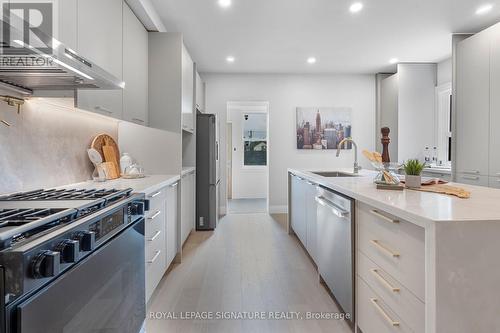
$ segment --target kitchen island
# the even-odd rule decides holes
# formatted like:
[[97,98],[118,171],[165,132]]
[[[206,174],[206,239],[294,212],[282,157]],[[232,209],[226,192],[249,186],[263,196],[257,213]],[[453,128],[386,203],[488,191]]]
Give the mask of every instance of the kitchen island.
[[[500,308],[500,299],[496,291],[500,282],[500,269],[496,264],[500,248],[500,190],[461,184],[452,184],[466,189],[472,193],[470,199],[461,199],[445,195],[408,190],[400,191],[377,190],[373,183],[374,171],[362,171],[355,177],[344,170],[344,176],[326,177],[308,171],[289,169],[289,232],[296,233],[313,260],[322,256],[319,252],[322,247],[316,244],[322,235],[316,224],[320,216],[319,204],[315,204],[315,198],[325,191],[335,193],[353,200],[354,233],[353,237],[355,305],[356,324],[364,333],[379,332],[485,332],[496,331],[500,325],[500,317],[496,314]],[[295,221],[302,216],[303,226]],[[304,193],[296,199],[297,191]],[[321,277],[323,272],[318,264]]]

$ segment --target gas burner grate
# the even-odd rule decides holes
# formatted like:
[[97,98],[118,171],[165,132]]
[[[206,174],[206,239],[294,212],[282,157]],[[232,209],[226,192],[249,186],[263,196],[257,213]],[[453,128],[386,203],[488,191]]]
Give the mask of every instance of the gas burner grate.
[[43,189],[26,192],[22,192],[10,195],[0,197],[0,201],[31,201],[54,200],[89,200],[104,199],[106,205],[127,197],[131,194],[132,189],[121,190],[113,189],[55,189],[43,190]]
[[[66,209],[57,209],[48,208],[44,209],[4,209],[0,210],[0,228],[11,226],[16,226],[21,225],[49,217],[57,213],[64,211]],[[68,215],[74,216],[74,213]]]
[[59,209],[49,208],[47,209],[41,208],[35,209],[0,209],[0,251],[13,245],[24,241],[36,235],[41,235],[46,231],[55,227],[69,223],[75,220],[78,216],[78,211],[74,209]]

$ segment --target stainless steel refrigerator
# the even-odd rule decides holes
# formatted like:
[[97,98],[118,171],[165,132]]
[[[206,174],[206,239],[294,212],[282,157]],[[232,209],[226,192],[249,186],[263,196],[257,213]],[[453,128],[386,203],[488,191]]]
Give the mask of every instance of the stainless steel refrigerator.
[[217,225],[219,217],[219,187],[220,183],[219,172],[219,139],[218,120],[215,114],[198,114],[196,126],[196,168],[197,172],[196,185],[196,230],[214,230]]

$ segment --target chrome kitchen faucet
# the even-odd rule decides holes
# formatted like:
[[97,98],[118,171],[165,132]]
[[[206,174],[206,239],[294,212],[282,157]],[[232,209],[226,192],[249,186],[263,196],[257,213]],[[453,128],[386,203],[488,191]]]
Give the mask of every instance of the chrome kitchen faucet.
[[361,168],[358,163],[358,156],[357,145],[354,140],[350,137],[344,139],[338,144],[336,156],[339,157],[340,155],[342,145],[347,142],[351,142],[353,144],[354,148],[355,157],[354,164],[354,173],[357,174],[360,172],[358,171],[362,169]]

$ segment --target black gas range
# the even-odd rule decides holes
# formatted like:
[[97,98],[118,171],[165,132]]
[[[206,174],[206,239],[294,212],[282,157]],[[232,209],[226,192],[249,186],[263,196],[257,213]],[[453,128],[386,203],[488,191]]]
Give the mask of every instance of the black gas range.
[[145,318],[144,273],[144,213],[148,206],[143,194],[134,194],[131,189],[122,190],[108,189],[53,189],[18,193],[0,197],[0,312],[0,324],[1,332],[33,333],[38,332],[124,332],[136,333],[140,331]]

